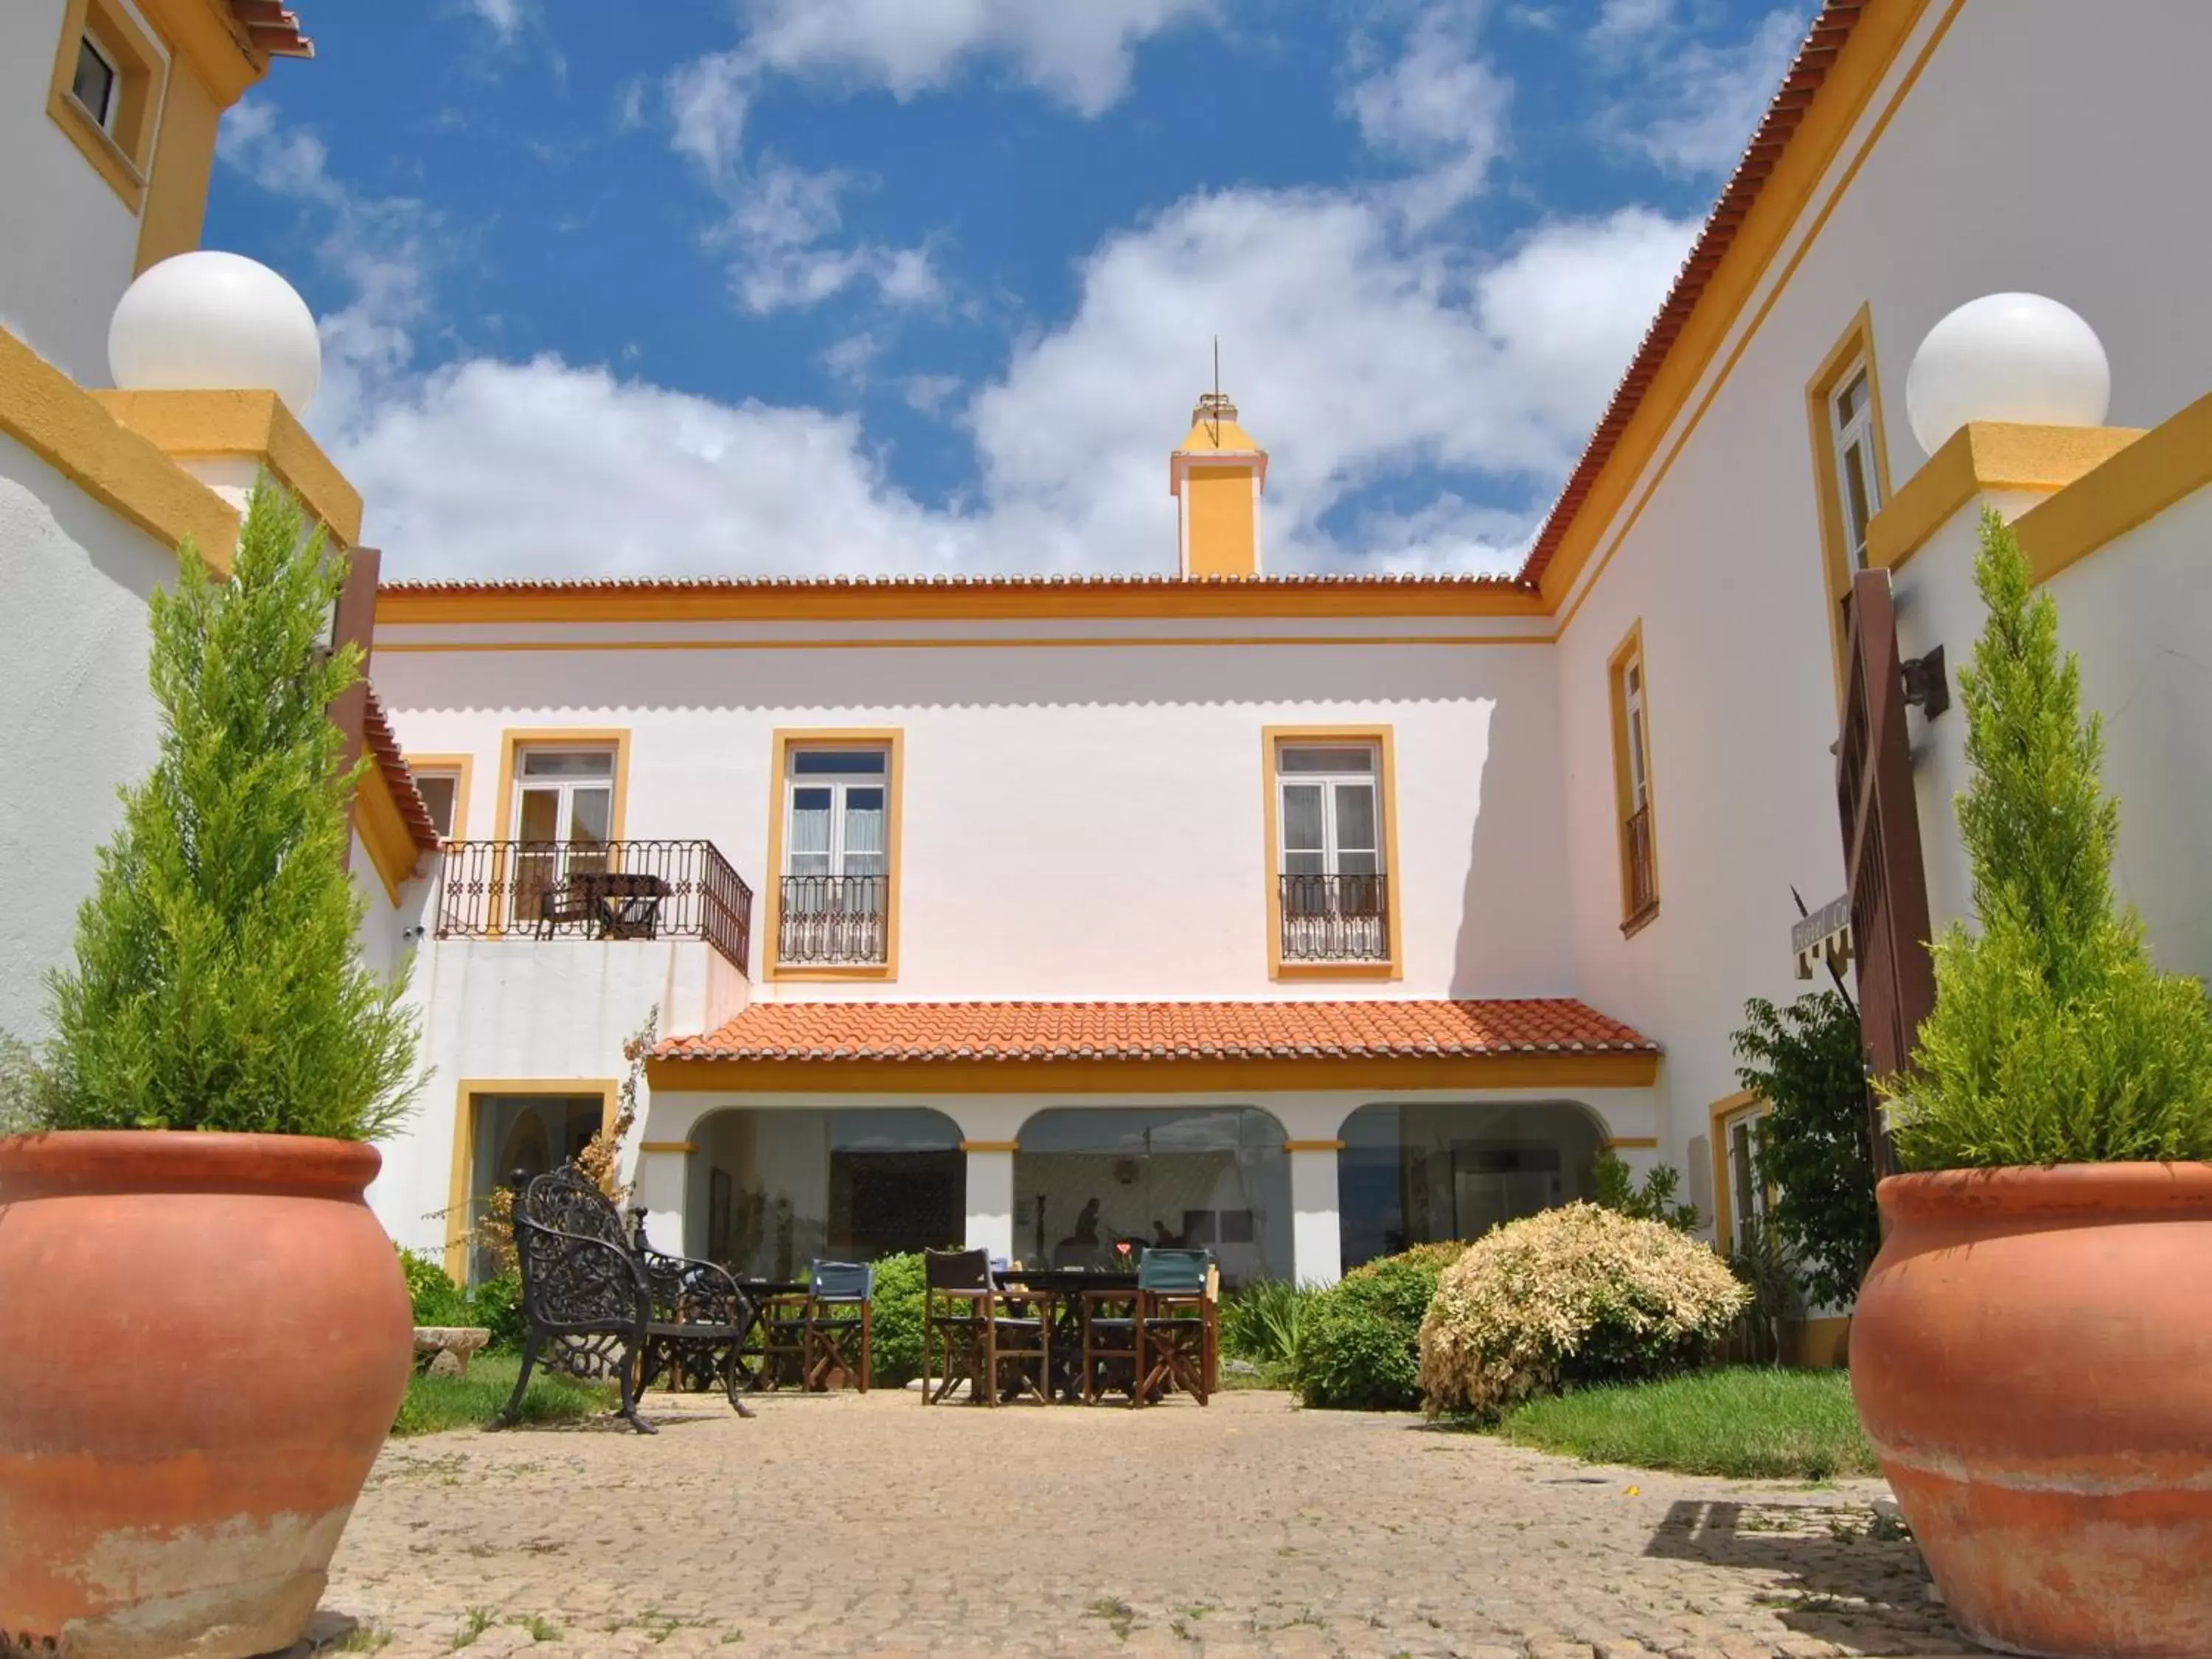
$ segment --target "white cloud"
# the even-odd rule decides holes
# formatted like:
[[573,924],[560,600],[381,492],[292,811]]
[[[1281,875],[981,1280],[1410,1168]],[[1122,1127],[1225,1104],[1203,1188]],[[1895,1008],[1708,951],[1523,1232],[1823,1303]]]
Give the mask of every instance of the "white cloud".
[[1421,170],[1401,189],[1401,206],[1414,226],[1427,226],[1481,190],[1489,167],[1504,149],[1513,84],[1474,50],[1473,21],[1455,7],[1438,5],[1419,16],[1397,58],[1354,84],[1346,100],[1370,149],[1413,162]]
[[831,78],[855,87],[883,88],[904,99],[946,84],[978,60],[1002,61],[1021,79],[1088,117],[1098,114],[1118,100],[1129,83],[1136,46],[1152,36],[1212,15],[1215,0],[750,0],[746,48],[763,67],[782,73]]
[[1804,15],[1797,9],[1769,12],[1745,37],[1717,41],[1702,38],[1677,12],[1673,0],[1607,0],[1587,40],[1599,60],[1623,78],[1624,94],[1600,118],[1599,129],[1615,143],[1644,155],[1665,171],[1684,177],[1705,177],[1726,173],[1738,161],[1804,35]]
[[[1224,323],[1224,381],[1272,457],[1268,505],[1271,568],[1510,568],[1527,540],[1527,515],[1478,506],[1443,490],[1426,509],[1359,518],[1340,543],[1322,523],[1366,483],[1447,469],[1478,471],[1542,489],[1570,464],[1686,246],[1691,227],[1640,212],[1544,227],[1486,272],[1398,245],[1387,205],[1326,193],[1237,191],[1196,198],[1103,245],[1085,264],[1077,311],[1066,325],[1019,347],[1004,374],[963,407],[981,474],[978,495],[945,507],[921,503],[889,478],[855,416],[689,396],[547,356],[522,365],[478,359],[394,380],[333,441],[334,453],[369,500],[369,530],[395,575],[1168,569],[1174,555],[1164,465],[1209,373],[1208,339]],[[945,409],[957,383],[918,377],[904,388],[915,408]]]
[[522,0],[463,0],[464,8],[487,25],[502,45],[513,42],[520,33],[525,19]]

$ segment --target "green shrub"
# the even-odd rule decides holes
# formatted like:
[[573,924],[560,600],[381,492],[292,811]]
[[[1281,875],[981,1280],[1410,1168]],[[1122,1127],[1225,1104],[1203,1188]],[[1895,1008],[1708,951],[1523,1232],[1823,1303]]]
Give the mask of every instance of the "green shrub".
[[1305,1406],[1326,1409],[1411,1410],[1419,1406],[1418,1335],[1443,1270],[1469,1247],[1459,1242],[1424,1244],[1399,1255],[1382,1258],[1354,1269],[1336,1285],[1312,1294],[1301,1310],[1291,1380]]
[[1805,994],[1784,1007],[1755,997],[1746,1004],[1746,1024],[1732,1037],[1741,1085],[1771,1106],[1753,1130],[1757,1180],[1773,1193],[1771,1219],[1810,1297],[1824,1305],[1844,1309],[1854,1301],[1881,1243],[1864,1054],[1857,1011],[1842,994],[1832,990]]
[[1573,1385],[1646,1380],[1692,1365],[1711,1351],[1749,1302],[1749,1294],[1710,1249],[1665,1224],[1626,1217],[1592,1204],[1577,1203],[1509,1223],[1486,1235],[1443,1273],[1419,1334],[1419,1387],[1430,1411],[1462,1409],[1487,1418],[1527,1397]]
[[2058,647],[2056,607],[2048,592],[2033,592],[2027,564],[2009,527],[1985,511],[1975,578],[1989,616],[1972,665],[1960,674],[1971,781],[1956,809],[1972,873],[1978,935],[1955,923],[1934,944],[1936,1008],[1921,1027],[1911,1072],[1884,1082],[1899,1161],[1915,1170],[2124,1161],[2212,1160],[2212,1014],[2197,980],[2158,972],[2149,961],[2138,917],[2115,907],[2109,872],[2118,829],[2118,805],[2100,791],[2101,722],[2081,718],[2078,662]]
[[402,1248],[398,1251],[413,1309],[413,1323],[418,1327],[465,1327],[475,1323],[466,1292],[454,1284],[440,1264],[428,1255]]
[[1305,1314],[1321,1292],[1316,1287],[1298,1285],[1286,1280],[1259,1279],[1224,1294],[1219,1310],[1220,1345],[1224,1357],[1245,1360],[1272,1376],[1292,1369],[1299,1346],[1299,1334]]
[[367,902],[347,872],[348,801],[368,759],[349,769],[329,706],[361,673],[358,647],[325,654],[320,638],[344,571],[289,495],[264,478],[252,493],[228,580],[215,579],[189,541],[179,550],[178,583],[150,598],[149,677],[163,718],[161,751],[149,775],[125,791],[122,822],[100,857],[96,886],[78,910],[74,961],[48,979],[53,1037],[40,1057],[33,1105],[41,1126],[55,1129],[213,1129],[376,1139],[398,1126],[417,1088],[415,1015],[401,1004],[405,974],[387,981],[363,963],[358,939]]
[[485,1328],[490,1333],[488,1350],[501,1353],[520,1352],[526,1335],[526,1319],[522,1308],[519,1274],[510,1272],[485,1280],[471,1292],[467,1303],[469,1317],[465,1322]]
[[921,1375],[925,1277],[924,1255],[915,1252],[879,1258],[875,1263],[872,1296],[871,1376],[872,1386],[898,1387]]
[[1681,1176],[1670,1165],[1660,1164],[1647,1173],[1639,1187],[1626,1164],[1614,1151],[1602,1148],[1594,1161],[1594,1201],[1602,1207],[1638,1218],[1663,1223],[1684,1232],[1695,1231],[1701,1219],[1694,1204],[1677,1200]]

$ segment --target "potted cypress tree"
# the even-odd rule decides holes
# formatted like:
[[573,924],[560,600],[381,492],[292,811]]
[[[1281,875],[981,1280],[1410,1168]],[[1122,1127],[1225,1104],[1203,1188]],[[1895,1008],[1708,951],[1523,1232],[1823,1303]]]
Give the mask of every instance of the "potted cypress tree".
[[343,572],[289,496],[265,482],[252,495],[230,579],[214,580],[187,544],[175,587],[152,597],[150,681],[164,719],[160,757],[149,776],[125,791],[125,814],[78,918],[74,963],[50,978],[51,1041],[13,1074],[9,1094],[32,1131],[0,1140],[0,1645],[81,1656],[246,1656],[285,1648],[307,1629],[337,1540],[404,1391],[411,1358],[410,1307],[392,1249],[363,1198],[381,1160],[369,1142],[397,1124],[416,1087],[414,1019],[357,949],[364,905],[345,870],[350,770],[328,705],[359,673],[359,648],[328,652],[322,633]]
[[1955,925],[1935,943],[1937,1006],[1921,1029],[1911,1072],[1884,1083],[1902,1174],[1881,1182],[1878,1200],[1890,1229],[1856,1305],[1852,1379],[1861,1416],[1946,1601],[1966,1632],[1992,1646],[2039,1655],[2165,1656],[2212,1651],[2212,1018],[2200,983],[2154,969],[2136,917],[2116,908],[2109,879],[2118,810],[2100,788],[2100,722],[2081,718],[2076,662],[2059,649],[2053,600],[2032,592],[2027,563],[2008,527],[1985,514],[1975,574],[1989,620],[1962,683],[1972,781],[1957,809],[1973,878],[1977,932]]

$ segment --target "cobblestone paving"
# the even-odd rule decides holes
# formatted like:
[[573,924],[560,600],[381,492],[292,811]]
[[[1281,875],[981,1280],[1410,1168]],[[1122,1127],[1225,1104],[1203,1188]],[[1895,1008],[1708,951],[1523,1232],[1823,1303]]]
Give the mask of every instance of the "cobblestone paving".
[[440,1436],[388,1446],[341,1546],[319,1629],[325,1641],[359,1620],[345,1650],[418,1656],[819,1655],[916,1656],[1465,1656],[1468,1659],[1816,1659],[1816,1656],[1958,1654],[1969,1649],[1930,1598],[1917,1551],[1873,1526],[1876,1482],[1819,1487],[1697,1480],[1586,1467],[1399,1417],[1298,1412],[1279,1394],[1238,1393],[1150,1410],[921,1407],[911,1393],[766,1397],[750,1423],[702,1399],[653,1396],[654,1439],[606,1425]]

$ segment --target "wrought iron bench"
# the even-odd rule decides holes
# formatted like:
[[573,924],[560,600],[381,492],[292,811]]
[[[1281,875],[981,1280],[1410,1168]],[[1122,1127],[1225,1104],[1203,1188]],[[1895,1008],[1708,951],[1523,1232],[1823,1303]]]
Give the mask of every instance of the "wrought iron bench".
[[626,1234],[617,1209],[580,1170],[567,1165],[526,1181],[516,1171],[514,1227],[527,1328],[517,1387],[495,1421],[513,1423],[536,1367],[586,1380],[615,1379],[621,1391],[618,1413],[641,1434],[657,1431],[638,1415],[637,1401],[646,1385],[665,1372],[675,1382],[717,1381],[741,1418],[753,1415],[738,1395],[743,1380],[740,1356],[754,1312],[731,1274],[715,1264],[663,1255]]

